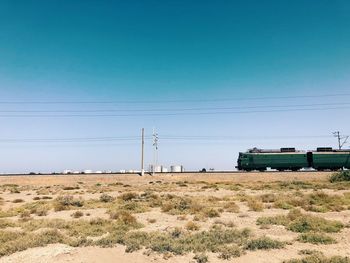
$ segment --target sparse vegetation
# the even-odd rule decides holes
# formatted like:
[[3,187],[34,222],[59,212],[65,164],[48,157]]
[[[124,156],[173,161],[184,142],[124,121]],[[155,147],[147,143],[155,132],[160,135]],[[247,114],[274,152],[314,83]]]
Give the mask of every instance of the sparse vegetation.
[[226,202],[224,206],[225,211],[235,213],[239,213],[240,209],[238,205],[235,202],[231,201],[230,202]]
[[250,198],[247,200],[247,204],[250,209],[250,210],[254,211],[259,212],[263,211],[264,207],[263,203],[259,200],[254,198]]
[[302,233],[315,231],[322,232],[332,233],[333,232],[338,232],[345,226],[341,222],[335,221],[327,220],[323,218],[305,214],[303,214],[298,210],[291,210],[287,216],[263,217],[257,219],[257,224],[264,225],[270,224],[283,225],[288,229],[294,232],[298,232]]
[[222,259],[228,260],[232,258],[233,257],[240,257],[242,253],[242,251],[239,246],[235,245],[230,245],[232,246],[224,246],[219,249],[219,255],[218,257]]
[[[342,248],[349,238],[343,233],[339,233],[344,227],[348,227],[349,223],[345,216],[338,216],[336,212],[341,210],[346,216],[350,207],[350,184],[346,182],[303,182],[299,181],[283,182],[254,182],[237,184],[230,181],[184,181],[175,181],[171,177],[160,180],[136,184],[132,181],[127,184],[104,181],[88,181],[83,184],[75,181],[46,186],[38,186],[0,185],[0,257],[29,248],[55,243],[65,244],[76,247],[87,246],[112,247],[118,244],[123,245],[128,254],[142,249],[145,256],[161,254],[164,259],[190,253],[195,255],[192,262],[205,263],[214,256],[224,260],[230,260],[248,253],[249,258],[257,250],[282,249],[289,250],[291,246],[285,246],[296,241],[300,249],[299,254],[304,257],[285,262],[329,263],[348,262],[346,258],[338,257],[326,257],[316,250],[301,249],[316,244],[327,245]],[[343,223],[333,220],[328,220],[316,213],[332,211],[331,218],[339,218]],[[250,223],[260,215],[252,229],[238,229],[246,222]],[[284,242],[263,235],[269,233],[281,235],[281,240],[293,240]],[[108,219],[97,218],[101,213],[107,215]],[[12,202],[15,198],[24,200],[18,204]],[[273,225],[283,225],[287,231]],[[278,212],[280,208],[290,210]],[[70,210],[65,212],[55,213],[63,210]],[[266,217],[267,213],[275,216]],[[45,238],[42,233],[48,233]],[[140,224],[138,219],[146,225]],[[346,255],[340,250],[341,255]]]
[[101,202],[106,202],[104,203],[112,202],[116,199],[115,198],[107,194],[102,194],[99,199]]
[[347,181],[350,181],[350,170],[345,170],[347,171],[342,171],[335,173],[331,176],[329,180],[330,180],[331,183]]
[[112,212],[110,214],[110,218],[116,220],[118,220],[122,222],[126,225],[135,225],[137,224],[137,220],[136,219],[133,215],[126,211],[120,210],[122,211],[118,211]]
[[120,199],[124,201],[130,201],[134,199],[138,198],[138,194],[133,192],[126,192],[128,193],[124,193],[118,197],[120,198]]
[[350,258],[348,257],[335,256],[326,258],[322,253],[315,253],[313,254],[305,257],[301,259],[294,259],[283,261],[283,263],[350,263]]
[[54,209],[55,211],[70,210],[71,208],[82,207],[84,204],[84,200],[81,198],[73,198],[75,197],[68,195],[64,195],[66,196],[60,196],[55,199],[54,205]]
[[69,190],[67,191],[72,190],[77,190],[81,188],[78,186],[66,186],[61,189],[65,190]]
[[14,203],[22,203],[25,201],[22,199],[15,199],[11,202]]
[[202,253],[200,254],[196,254],[193,259],[198,263],[207,263],[208,261],[208,256],[206,254]]
[[198,224],[194,223],[193,221],[189,221],[186,225],[186,227],[185,225],[186,229],[190,231],[194,231],[199,230],[199,228]]
[[85,214],[81,211],[76,211],[70,215],[74,218],[79,218],[83,216]]
[[318,233],[310,232],[308,233],[304,233],[300,235],[299,236],[297,240],[300,242],[306,243],[319,244],[332,244],[336,243],[336,240],[333,238],[325,234],[322,233]]
[[274,240],[268,237],[262,237],[260,238],[251,240],[247,243],[246,248],[249,250],[263,250],[276,249],[283,248],[285,245],[285,243],[280,241]]

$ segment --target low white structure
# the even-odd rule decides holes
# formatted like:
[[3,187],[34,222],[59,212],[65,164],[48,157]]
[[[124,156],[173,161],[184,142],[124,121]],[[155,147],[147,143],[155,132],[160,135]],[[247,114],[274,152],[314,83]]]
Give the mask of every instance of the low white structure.
[[150,166],[149,171],[152,172],[160,173],[163,172],[164,167],[160,165],[155,166],[151,165]]
[[170,167],[170,171],[173,172],[184,172],[184,167],[181,165],[173,165],[171,166]]

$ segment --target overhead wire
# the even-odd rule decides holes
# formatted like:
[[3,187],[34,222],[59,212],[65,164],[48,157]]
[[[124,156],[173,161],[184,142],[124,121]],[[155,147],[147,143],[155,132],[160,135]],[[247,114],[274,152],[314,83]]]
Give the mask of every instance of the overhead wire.
[[231,101],[239,101],[260,100],[289,99],[312,98],[320,98],[339,97],[350,96],[350,93],[339,93],[337,94],[320,94],[306,95],[284,96],[277,96],[255,97],[251,97],[229,98],[224,98],[202,99],[203,98],[195,99],[185,99],[163,100],[138,100],[102,101],[45,101],[18,101],[4,100],[0,101],[0,104],[139,104],[162,103],[171,103],[194,102],[208,102]]
[[321,103],[305,104],[283,105],[270,105],[248,106],[221,107],[208,107],[176,108],[170,108],[138,109],[111,109],[89,110],[31,110],[1,110],[0,108],[0,113],[89,113],[110,112],[151,112],[155,111],[156,112],[173,111],[177,112],[178,111],[192,111],[215,110],[223,110],[244,109],[248,109],[271,108],[280,108],[303,107],[327,106],[350,105],[349,101],[342,103]]
[[181,116],[190,115],[204,115],[237,114],[265,113],[289,112],[312,111],[318,111],[346,109],[350,109],[350,107],[327,107],[323,108],[305,108],[287,109],[265,110],[240,111],[229,111],[195,112],[185,112],[163,113],[159,113],[125,114],[0,114],[0,117],[21,118],[26,118],[31,117],[29,118],[62,117],[121,117],[134,117],[145,116],[143,117],[152,116],[178,116],[183,115]]

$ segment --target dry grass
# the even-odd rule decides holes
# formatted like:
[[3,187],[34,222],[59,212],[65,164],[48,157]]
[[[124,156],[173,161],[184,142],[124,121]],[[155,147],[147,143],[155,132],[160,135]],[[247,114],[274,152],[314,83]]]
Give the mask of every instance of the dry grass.
[[[230,180],[225,182],[220,181],[198,182],[184,180],[172,182],[167,177],[140,184],[136,184],[132,181],[124,183],[108,182],[104,180],[87,182],[80,181],[72,182],[66,187],[64,183],[52,185],[27,187],[16,185],[0,186],[5,198],[12,191],[15,197],[27,201],[16,204],[7,201],[5,205],[6,209],[0,210],[0,255],[7,255],[29,248],[54,243],[59,243],[77,247],[86,246],[112,247],[118,244],[124,245],[126,252],[130,253],[144,248],[146,254],[161,253],[166,259],[172,256],[195,253],[194,262],[208,262],[208,255],[225,260],[254,255],[256,250],[289,249],[286,243],[266,237],[271,230],[281,234],[281,240],[294,240],[289,243],[294,242],[328,245],[333,243],[337,250],[344,245],[344,233],[337,234],[348,224],[323,218],[305,211],[320,213],[343,211],[344,215],[350,207],[350,182],[321,183],[296,181],[267,183],[262,182],[238,184]],[[344,262],[336,258],[327,258],[311,251],[305,250],[303,255],[307,258],[305,262]],[[289,213],[275,216],[279,208],[290,209]],[[41,194],[30,199],[26,196],[34,193]],[[287,231],[272,225],[283,225]],[[332,213],[332,217],[341,218],[336,213]],[[55,213],[64,210],[73,210],[69,212]],[[5,202],[0,197],[0,205]],[[241,229],[247,225],[251,229]],[[46,238],[41,233],[48,233]],[[336,189],[344,190],[337,193]],[[138,220],[145,223],[144,227]]]
[[54,210],[57,211],[68,210],[73,209],[77,207],[81,207],[84,205],[84,201],[81,197],[79,198],[74,198],[74,197],[70,195],[66,195],[64,196],[60,196],[55,199],[54,202],[53,207],[54,205]]
[[304,233],[299,236],[297,240],[300,242],[306,243],[319,244],[332,244],[336,243],[336,240],[333,238],[323,233],[318,233],[310,232],[308,233]]
[[190,222],[187,222],[186,226],[185,226],[187,230],[192,231],[200,230],[198,229],[200,228],[198,224],[197,224],[192,221],[188,221]]
[[250,210],[254,211],[259,212],[263,211],[264,207],[263,203],[259,200],[255,198],[249,198],[247,202],[247,204],[250,209]]
[[79,218],[83,216],[85,214],[81,211],[76,211],[70,215],[74,218]]
[[25,201],[22,199],[15,199],[11,202],[14,203],[22,203]]
[[309,232],[325,232],[330,233],[334,232],[338,232],[345,226],[341,222],[337,221],[326,220],[326,219],[319,217],[301,213],[300,210],[291,210],[287,216],[262,217],[257,220],[257,225],[266,225],[270,224],[277,225],[284,225],[288,229],[294,232],[298,232],[302,233]]
[[334,256],[326,258],[323,254],[319,252],[317,253],[313,253],[310,255],[300,259],[296,259],[286,260],[282,262],[284,263],[350,263],[350,258],[348,257]]

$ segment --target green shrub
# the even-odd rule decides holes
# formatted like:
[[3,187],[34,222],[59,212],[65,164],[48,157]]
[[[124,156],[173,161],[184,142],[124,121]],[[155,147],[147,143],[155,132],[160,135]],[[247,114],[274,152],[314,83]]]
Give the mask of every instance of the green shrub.
[[119,198],[124,201],[130,201],[134,199],[138,198],[138,194],[133,192],[126,192],[128,193],[124,193],[117,198]]
[[13,221],[6,219],[0,219],[0,229],[6,228],[9,227],[14,227],[16,225]]
[[333,238],[329,236],[322,233],[317,233],[311,232],[309,233],[304,233],[300,235],[299,236],[297,240],[300,242],[306,243],[319,244],[331,244],[336,243],[336,240]]
[[279,225],[284,225],[290,230],[294,232],[304,233],[307,232],[327,232],[329,233],[334,232],[338,232],[345,226],[341,222],[337,221],[327,220],[323,218],[305,214],[302,214],[299,209],[294,209],[289,212],[287,216],[281,215],[273,217],[262,217],[257,219],[257,224],[262,225],[274,224]]
[[262,250],[277,249],[282,248],[286,245],[284,244],[286,243],[275,240],[274,240],[268,237],[262,237],[260,238],[251,240],[247,243],[246,248],[246,249],[251,250]]
[[259,212],[263,211],[264,207],[263,203],[259,200],[254,198],[250,198],[247,200],[247,204],[250,209],[250,210],[254,211]]
[[238,205],[234,202],[227,202],[226,204],[225,202],[224,209],[228,212],[239,213],[240,209]]
[[112,219],[121,221],[123,224],[128,225],[135,225],[137,224],[137,220],[136,219],[133,215],[126,211],[121,210],[119,211],[111,212],[110,214],[110,218]]
[[185,226],[187,230],[192,231],[194,231],[199,230],[199,226],[195,223],[193,221],[189,221],[186,225],[187,226]]
[[329,233],[334,232],[338,232],[344,227],[343,224],[338,221],[333,221],[318,217],[308,215],[304,215],[300,217],[299,217],[293,221],[288,225],[288,229],[294,232],[298,232],[302,233],[315,231],[316,232],[320,231]]
[[48,207],[42,206],[41,206],[37,208],[34,213],[38,216],[46,216],[48,213],[48,209],[49,211]]
[[350,170],[345,170],[347,171],[341,171],[333,174],[329,179],[329,180],[331,183],[345,181],[350,181]]
[[22,199],[15,199],[11,202],[16,203],[21,203],[25,201]]
[[68,195],[64,195],[66,196],[61,196],[57,197],[54,201],[54,210],[57,211],[68,210],[72,208],[73,207],[82,207],[84,204],[84,200],[81,198],[73,198],[75,197]]
[[193,259],[198,263],[206,263],[210,260],[208,260],[208,256],[203,253],[199,254],[196,254]]
[[319,253],[315,253],[315,254],[305,257],[301,259],[296,259],[286,260],[282,262],[285,263],[350,263],[350,258],[347,257],[335,256],[328,258],[326,258],[323,254]]
[[220,213],[215,209],[213,208],[209,208],[204,210],[204,215],[210,218],[219,217],[220,217]]
[[264,203],[272,203],[276,201],[276,195],[271,193],[267,193],[269,194],[264,194],[259,196],[259,199]]
[[115,198],[107,194],[102,194],[99,199],[101,202],[106,202],[104,203],[112,202],[116,199]]
[[80,211],[76,211],[70,215],[74,218],[79,218],[83,216],[84,214],[84,213]]
[[81,188],[78,186],[66,186],[61,189],[66,190],[77,190]]
[[232,258],[233,257],[240,257],[242,253],[241,249],[236,245],[232,245],[230,246],[222,246],[219,250],[219,255],[218,257],[222,259],[228,260]]
[[12,237],[4,242],[1,242],[0,247],[0,256],[9,255],[18,251],[22,251],[34,247],[44,246],[48,244],[60,243],[64,243],[64,236],[56,230],[47,230],[40,233],[29,233],[31,234],[22,233],[18,234],[14,232],[10,232]]
[[261,217],[257,219],[257,224],[260,225],[282,225],[287,226],[290,221],[291,220],[286,217],[287,216],[283,216],[279,215],[280,216],[270,217]]

